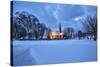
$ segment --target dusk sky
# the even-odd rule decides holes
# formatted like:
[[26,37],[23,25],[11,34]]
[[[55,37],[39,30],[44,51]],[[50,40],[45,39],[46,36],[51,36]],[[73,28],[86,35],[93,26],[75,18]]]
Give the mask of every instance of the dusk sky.
[[97,7],[96,6],[84,5],[67,4],[61,4],[47,3],[31,2],[15,1],[13,3],[13,14],[17,13],[15,12],[20,12],[25,11],[31,14],[32,14],[38,18],[40,22],[46,24],[46,26],[51,28],[53,30],[57,30],[58,28],[59,23],[61,23],[62,27],[63,28],[68,27],[72,27],[77,30],[82,29],[82,24],[81,26],[80,20],[82,20],[85,16],[92,15],[96,15],[97,11]]

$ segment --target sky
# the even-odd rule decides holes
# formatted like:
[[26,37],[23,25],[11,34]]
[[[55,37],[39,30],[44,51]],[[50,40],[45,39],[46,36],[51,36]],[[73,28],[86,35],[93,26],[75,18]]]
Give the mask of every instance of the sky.
[[14,1],[13,4],[13,16],[16,12],[20,12],[25,11],[29,13],[34,15],[35,16],[39,19],[40,23],[42,23],[46,24],[46,26],[51,28],[51,29],[55,31],[56,30],[58,30],[58,27],[60,23],[62,26],[62,28],[71,27],[72,27],[76,30],[82,30],[83,28],[80,21],[81,20],[85,17],[89,15],[92,16],[92,15],[96,15],[97,13],[97,8],[96,6],[88,5],[83,5],[69,4],[65,4],[51,3],[31,2],[18,1]]

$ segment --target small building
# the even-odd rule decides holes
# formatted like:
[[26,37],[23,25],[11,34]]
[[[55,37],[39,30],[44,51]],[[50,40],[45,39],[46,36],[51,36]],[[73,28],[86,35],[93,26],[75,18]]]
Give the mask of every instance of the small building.
[[61,24],[59,24],[59,31],[58,32],[54,32],[54,31],[49,34],[50,39],[63,39],[64,37],[64,33],[62,31]]
[[51,32],[49,35],[50,39],[63,39],[64,37],[64,33],[63,32],[61,33]]
[[56,39],[58,36],[59,35],[55,32],[51,32],[49,35],[50,39]]

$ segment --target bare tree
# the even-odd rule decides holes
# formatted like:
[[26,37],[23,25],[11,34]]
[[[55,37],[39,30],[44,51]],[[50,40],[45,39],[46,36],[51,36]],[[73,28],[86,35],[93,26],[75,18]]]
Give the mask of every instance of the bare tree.
[[45,35],[46,33],[45,37],[46,35],[47,39],[50,39],[49,33],[50,34],[52,30],[50,28],[46,28]]
[[88,16],[85,18],[86,19],[81,21],[84,28],[87,34],[95,38],[94,39],[98,38],[97,37],[97,17],[95,16]]

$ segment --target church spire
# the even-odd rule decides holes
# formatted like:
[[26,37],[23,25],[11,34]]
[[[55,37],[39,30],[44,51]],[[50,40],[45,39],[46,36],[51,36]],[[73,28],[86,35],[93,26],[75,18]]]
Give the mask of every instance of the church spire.
[[61,33],[62,32],[61,28],[61,24],[59,24],[59,32]]

